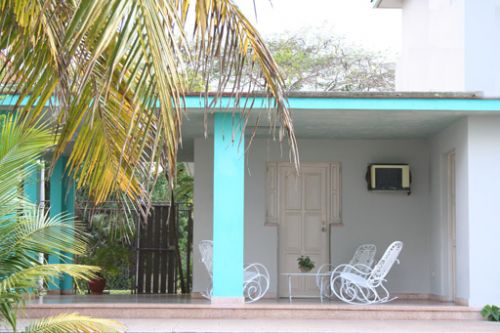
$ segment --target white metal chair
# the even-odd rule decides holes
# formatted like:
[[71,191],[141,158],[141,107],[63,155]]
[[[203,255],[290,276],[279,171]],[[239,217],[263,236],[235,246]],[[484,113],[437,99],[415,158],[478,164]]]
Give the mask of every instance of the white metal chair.
[[397,241],[389,245],[384,254],[373,269],[365,265],[358,264],[356,266],[348,264],[340,265],[332,272],[330,284],[333,293],[341,300],[347,303],[354,304],[369,304],[384,303],[390,301],[396,298],[391,298],[387,289],[384,285],[385,278],[394,264],[399,262],[398,258],[403,246],[403,242]]
[[[350,272],[350,267],[359,267],[359,269],[364,270],[369,266],[370,269],[373,264],[376,252],[376,246],[373,244],[363,244],[358,246],[353,256],[350,261],[348,266],[345,266],[344,272]],[[316,284],[319,289],[323,294],[319,296],[330,298],[334,295],[330,284],[330,277],[335,268],[332,264],[324,264],[318,268],[316,279]],[[325,274],[329,274],[326,277]]]
[[[244,268],[244,273],[243,292],[246,303],[251,303],[257,301],[263,297],[269,289],[270,281],[270,276],[266,267],[259,263],[252,263]],[[212,265],[213,261],[213,242],[210,240],[202,240],[199,244],[199,249],[201,256],[201,260],[205,266],[210,277],[210,287],[204,292],[202,292],[202,296],[210,300],[212,296],[212,273],[213,269]]]

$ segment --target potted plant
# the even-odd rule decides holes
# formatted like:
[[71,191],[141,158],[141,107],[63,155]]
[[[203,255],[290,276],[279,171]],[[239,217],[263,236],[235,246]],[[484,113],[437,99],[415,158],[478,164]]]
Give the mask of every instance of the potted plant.
[[111,283],[111,287],[116,284],[116,281],[120,279],[123,274],[123,267],[129,266],[130,258],[131,255],[129,249],[120,244],[110,241],[106,244],[102,244],[97,248],[96,248],[92,257],[88,259],[88,264],[101,267],[102,271],[98,274],[97,278],[90,280],[88,284],[89,289],[92,294],[102,294],[106,286],[106,282]]
[[92,295],[102,295],[106,286],[106,280],[100,272],[96,273],[96,277],[88,281],[88,286],[89,290]]
[[98,273],[96,278],[92,279],[88,282],[88,289],[91,294],[98,295],[103,294],[107,284],[109,289],[122,288],[124,284],[129,285],[127,270],[130,266],[132,259],[132,254],[127,240],[134,236],[132,232],[124,238],[123,233],[111,228],[116,228],[120,221],[113,217],[105,214],[96,214],[92,219],[91,229],[89,231],[89,251],[87,255],[79,258],[80,263],[88,265],[97,266],[101,268],[101,272]]
[[314,263],[310,258],[309,256],[299,256],[301,257],[297,258],[299,270],[302,272],[307,272],[311,271],[314,267]]

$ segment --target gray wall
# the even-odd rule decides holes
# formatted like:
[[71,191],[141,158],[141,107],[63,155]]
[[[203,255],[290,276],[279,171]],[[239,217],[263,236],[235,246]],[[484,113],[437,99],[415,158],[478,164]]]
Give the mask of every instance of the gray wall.
[[[336,265],[348,261],[357,246],[362,243],[372,242],[377,245],[379,258],[389,243],[395,240],[403,241],[405,246],[401,255],[401,264],[394,267],[389,276],[389,290],[398,293],[429,293],[431,289],[431,235],[429,171],[430,159],[429,143],[425,140],[333,140],[299,140],[300,157],[302,162],[319,162],[340,161],[342,165],[342,202],[343,226],[333,226],[331,232],[331,262]],[[265,183],[266,161],[286,161],[288,157],[286,146],[282,148],[272,141],[256,139],[247,155],[247,164],[245,201],[245,262],[261,262],[267,266],[272,277],[271,294],[275,294],[277,289],[277,244],[278,226],[265,226]],[[194,242],[195,246],[193,291],[202,291],[208,284],[208,276],[200,262],[196,244],[203,239],[211,239],[212,207],[212,195],[213,145],[212,141],[200,138],[195,140],[194,156],[196,169],[194,202],[195,212]],[[412,194],[408,196],[402,193],[370,193],[366,188],[365,174],[367,165],[374,162],[392,162],[409,163],[413,174]]]
[[500,304],[500,265],[498,259],[500,252],[500,210],[499,206],[500,172],[500,116],[492,116],[488,117],[468,117],[468,162],[469,176],[468,180],[469,200],[469,219],[470,297],[469,301],[471,306],[479,307],[488,304]]

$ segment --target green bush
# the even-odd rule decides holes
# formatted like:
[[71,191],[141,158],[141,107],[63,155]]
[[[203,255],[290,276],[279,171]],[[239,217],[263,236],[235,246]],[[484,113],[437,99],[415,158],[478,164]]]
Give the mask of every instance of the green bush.
[[484,306],[481,312],[481,315],[486,319],[490,321],[494,321],[499,322],[500,320],[500,308],[494,305],[487,305],[485,306]]

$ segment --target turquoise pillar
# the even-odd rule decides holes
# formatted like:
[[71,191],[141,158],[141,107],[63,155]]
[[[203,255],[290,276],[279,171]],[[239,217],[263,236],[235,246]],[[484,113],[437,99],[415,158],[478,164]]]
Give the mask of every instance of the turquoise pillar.
[[243,302],[243,270],[244,248],[244,159],[245,144],[241,129],[242,122],[240,116],[227,113],[216,113],[214,117],[214,148],[213,225],[213,302]]
[[[67,156],[62,156],[57,162],[50,178],[50,215],[53,217],[62,213],[74,216],[74,183],[71,177],[66,172]],[[54,293],[58,293],[69,294],[73,293],[73,279],[65,274],[60,280],[49,284],[49,292]],[[55,264],[62,263],[61,259],[56,256],[49,256],[49,263]],[[64,254],[70,258],[66,260],[65,263],[73,263],[72,257],[67,254]]]
[[[41,169],[39,164],[34,164],[30,170],[30,172],[24,181],[23,187],[24,197],[31,203],[38,208],[41,200],[41,193],[40,189],[41,183]],[[33,252],[32,253],[33,258],[39,260],[39,253]]]
[[30,173],[26,179],[23,185],[24,191],[24,195],[27,200],[35,205],[39,205],[40,201],[40,167],[35,166]]

